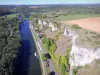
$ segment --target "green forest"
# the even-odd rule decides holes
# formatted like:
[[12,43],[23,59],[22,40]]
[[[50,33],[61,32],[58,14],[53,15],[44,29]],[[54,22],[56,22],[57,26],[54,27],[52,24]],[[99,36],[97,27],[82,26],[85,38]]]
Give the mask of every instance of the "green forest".
[[20,30],[19,32],[20,28],[19,26],[21,22],[21,20],[17,17],[10,18],[6,17],[2,17],[4,18],[0,18],[0,75],[13,75],[14,69],[14,62],[16,58],[19,46],[20,47],[21,46],[20,41]]

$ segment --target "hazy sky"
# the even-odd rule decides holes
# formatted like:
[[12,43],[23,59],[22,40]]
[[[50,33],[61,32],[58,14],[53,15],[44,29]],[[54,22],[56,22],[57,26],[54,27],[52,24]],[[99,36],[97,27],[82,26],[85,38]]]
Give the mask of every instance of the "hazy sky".
[[3,4],[85,4],[96,3],[100,3],[100,0],[0,0],[0,5]]

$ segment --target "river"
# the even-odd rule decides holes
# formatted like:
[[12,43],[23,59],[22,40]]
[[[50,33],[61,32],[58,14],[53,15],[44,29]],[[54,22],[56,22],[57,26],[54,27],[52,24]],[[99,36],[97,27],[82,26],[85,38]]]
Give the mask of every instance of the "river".
[[22,47],[20,47],[20,50],[17,55],[18,55],[16,61],[15,75],[42,75],[41,70],[40,63],[38,58],[34,56],[34,53],[37,51],[36,46],[31,33],[29,26],[29,21],[27,20],[23,20],[23,24],[22,22],[21,26],[20,30],[21,28],[20,33],[21,37]]

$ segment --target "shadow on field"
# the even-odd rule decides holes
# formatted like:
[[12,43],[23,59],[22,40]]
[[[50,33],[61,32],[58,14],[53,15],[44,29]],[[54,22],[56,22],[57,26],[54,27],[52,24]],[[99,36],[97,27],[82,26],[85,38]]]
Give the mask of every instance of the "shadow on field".
[[55,75],[55,72],[53,71],[48,74],[50,75]]
[[48,59],[51,59],[51,57],[49,53],[47,53],[46,56]]

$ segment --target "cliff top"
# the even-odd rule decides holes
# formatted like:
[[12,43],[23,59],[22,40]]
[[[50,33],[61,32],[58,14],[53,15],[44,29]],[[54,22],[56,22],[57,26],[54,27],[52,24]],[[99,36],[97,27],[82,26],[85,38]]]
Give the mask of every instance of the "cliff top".
[[95,48],[100,47],[100,33],[95,32],[82,28],[77,25],[66,25],[67,30],[68,29],[72,29],[71,30],[76,32],[78,35],[77,42],[76,42],[78,46],[82,47],[91,48]]

